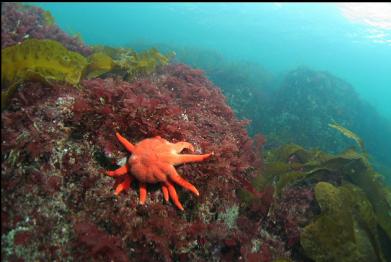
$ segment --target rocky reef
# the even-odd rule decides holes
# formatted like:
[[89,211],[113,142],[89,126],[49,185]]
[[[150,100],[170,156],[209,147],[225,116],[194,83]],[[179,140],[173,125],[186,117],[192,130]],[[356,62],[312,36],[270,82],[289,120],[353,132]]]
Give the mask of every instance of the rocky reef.
[[[11,3],[2,3],[2,21],[8,21],[1,33],[7,36],[2,41],[2,63],[9,65],[7,70],[2,70],[2,82],[7,103],[1,114],[2,167],[1,184],[2,261],[39,261],[44,260],[79,261],[285,261],[387,261],[391,259],[390,249],[391,227],[391,194],[379,175],[371,168],[366,155],[352,150],[334,156],[318,150],[307,150],[297,145],[289,145],[263,150],[265,138],[259,134],[250,138],[246,129],[249,122],[238,118],[227,102],[221,90],[205,77],[203,72],[175,62],[155,49],[139,52],[127,48],[89,47],[81,43],[90,53],[70,46],[58,39],[30,36],[24,40],[13,35],[28,16],[32,27],[47,23],[54,27],[50,14],[40,9]],[[107,176],[105,171],[115,169],[124,164],[129,155],[115,137],[116,130],[134,143],[158,135],[172,142],[186,141],[195,146],[195,153],[214,152],[213,156],[202,162],[177,165],[178,173],[198,188],[201,195],[197,198],[177,186],[178,193],[185,210],[181,211],[171,202],[165,203],[159,184],[148,184],[148,199],[144,206],[138,203],[138,182],[133,183],[130,189],[117,196],[112,193],[122,179]],[[50,56],[49,63],[42,63],[46,56]],[[21,22],[12,20],[17,13]]]
[[[244,128],[245,122],[236,120],[231,110],[225,103],[220,91],[211,85],[199,72],[180,65],[173,65],[165,68],[151,78],[130,83],[110,78],[81,81],[82,90],[65,85],[48,86],[39,82],[26,82],[24,87],[16,93],[11,105],[2,115],[2,154],[3,158],[2,173],[4,232],[9,237],[19,231],[38,237],[42,241],[33,243],[27,242],[14,252],[36,259],[48,257],[47,249],[53,249],[53,258],[69,253],[73,255],[116,258],[123,251],[123,257],[130,257],[171,260],[176,257],[205,257],[224,254],[225,239],[237,234],[235,224],[240,202],[234,192],[255,173],[260,162],[260,156]],[[201,195],[197,200],[186,193],[179,193],[186,210],[183,214],[173,206],[164,204],[160,190],[152,185],[149,199],[146,206],[138,206],[138,192],[132,189],[116,198],[113,194],[114,179],[106,176],[104,170],[115,168],[119,160],[128,157],[113,135],[118,129],[132,141],[159,135],[173,142],[183,140],[191,142],[198,151],[215,152],[212,159],[204,163],[183,165],[177,171],[199,188]],[[126,239],[115,244],[113,239]],[[97,233],[85,235],[86,230]],[[227,223],[233,228],[229,229]]]
[[206,49],[178,47],[163,45],[161,47],[166,51],[175,50],[177,54],[176,59],[203,70],[210,80],[221,88],[229,103],[239,118],[252,119],[248,129],[250,134],[263,133],[267,137],[268,145],[273,147],[287,143],[295,143],[310,148],[316,147],[325,151],[337,153],[349,147],[353,147],[355,143],[329,127],[329,124],[337,123],[357,133],[365,142],[365,147],[379,170],[388,174],[387,179],[391,184],[391,159],[388,154],[391,147],[391,140],[386,138],[391,136],[391,122],[377,112],[375,108],[358,95],[352,85],[328,72],[315,70],[305,67],[300,67],[278,76],[274,76],[259,64],[227,60],[218,52]]

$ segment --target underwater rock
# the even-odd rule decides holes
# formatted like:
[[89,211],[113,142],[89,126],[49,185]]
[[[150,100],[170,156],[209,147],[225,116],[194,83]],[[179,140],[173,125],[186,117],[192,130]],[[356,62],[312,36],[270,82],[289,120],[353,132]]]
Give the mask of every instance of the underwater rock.
[[98,259],[99,255],[105,259],[110,260],[121,262],[125,262],[130,261],[126,254],[121,246],[121,241],[118,237],[114,237],[109,235],[103,231],[98,228],[95,224],[91,224],[87,222],[77,222],[74,227],[79,242],[90,250],[91,253],[85,254],[86,259],[93,258]]
[[260,132],[263,125],[263,118],[270,118],[270,116],[263,113],[269,97],[272,79],[272,74],[259,64],[254,62],[232,61],[225,58],[222,54],[212,50],[200,48],[196,46],[188,47],[179,47],[161,46],[168,50],[175,50],[176,54],[175,60],[191,65],[191,66],[202,69],[211,81],[222,89],[223,93],[227,97],[227,101],[239,118],[250,119],[252,120],[248,127],[249,133],[253,135]]
[[308,148],[315,147],[325,151],[335,153],[357,145],[351,140],[328,125],[335,122],[360,136],[365,142],[367,152],[384,164],[391,166],[389,153],[391,146],[391,139],[384,139],[391,136],[391,127],[386,119],[382,118],[376,110],[361,98],[349,83],[326,72],[312,70],[307,68],[299,68],[289,72],[284,78],[282,84],[278,87],[264,107],[263,113],[259,115],[261,123],[260,130],[267,135],[269,144],[296,143]]
[[[139,260],[148,259],[168,261],[178,259],[204,259],[222,256],[237,259],[241,254],[241,248],[257,238],[258,230],[244,233],[239,225],[242,220],[236,210],[240,204],[235,192],[259,170],[260,152],[253,147],[253,142],[244,128],[248,122],[237,120],[218,88],[214,87],[198,70],[193,70],[183,65],[170,65],[155,73],[138,81],[128,82],[108,78],[102,79],[83,80],[81,90],[57,84],[53,87],[41,82],[26,82],[24,88],[17,90],[12,103],[2,114],[2,188],[4,195],[2,202],[4,216],[2,245],[9,251],[4,257],[15,255],[38,260],[62,257],[81,259],[88,253],[99,259],[115,259],[114,253],[120,248],[129,257]],[[105,175],[105,170],[118,168],[116,163],[128,155],[115,138],[115,130],[120,130],[131,141],[135,143],[145,138],[159,135],[172,142],[186,140],[193,144],[197,153],[214,151],[214,157],[207,161],[178,166],[177,171],[199,189],[200,197],[196,198],[177,188],[180,199],[186,211],[181,214],[172,203],[164,203],[159,185],[148,185],[148,200],[145,206],[138,205],[138,192],[133,187],[118,196],[113,195],[114,179]],[[13,253],[13,235],[23,229],[37,237],[38,241],[28,241]],[[108,243],[115,242],[111,252],[103,254],[104,246],[98,246],[84,236],[89,228]],[[274,241],[268,248],[273,256],[282,249]],[[88,221],[82,232],[76,221]],[[258,228],[256,222],[247,226]]]
[[[356,133],[366,142],[366,150],[379,161],[374,165],[380,170],[390,173],[391,160],[389,153],[391,146],[391,139],[385,139],[391,136],[391,126],[388,120],[382,117],[373,107],[360,97],[351,85],[345,81],[327,72],[312,70],[308,68],[300,67],[289,72],[281,78],[274,77],[259,65],[251,63],[229,61],[216,51],[194,47],[186,47],[162,45],[158,49],[167,51],[175,50],[176,54],[175,61],[184,62],[204,71],[210,80],[221,88],[229,104],[239,118],[252,119],[248,129],[251,135],[260,132],[267,135],[268,141],[266,148],[274,147],[289,143],[296,143],[308,148],[316,147],[328,152],[334,153],[357,145],[328,125],[336,122],[337,124]],[[143,43],[139,48],[148,48],[147,44]]]
[[172,43],[168,44],[160,44],[152,46],[145,42],[141,43],[133,43],[129,45],[137,50],[144,50],[153,47],[157,48],[161,51],[169,54],[175,51],[175,55],[174,62],[186,64],[204,71],[206,76],[216,85],[220,87],[227,99],[227,103],[231,106],[239,119],[252,119],[247,129],[251,135],[255,135],[260,132],[263,123],[263,119],[270,118],[270,114],[264,114],[272,86],[272,74],[261,65],[255,62],[241,61],[228,59],[221,53],[215,50],[206,48],[201,48],[197,45],[187,46],[176,45]]
[[[355,108],[361,102],[353,88],[345,82],[325,72],[314,71],[306,68],[299,68],[288,73],[280,87],[276,91],[270,105],[269,112],[273,117],[264,120],[264,129],[269,136],[269,140],[274,139],[283,143],[292,142],[307,147],[318,147],[323,150],[331,152],[338,152],[352,144],[346,138],[336,136],[332,129],[327,126],[335,120],[335,121],[350,129],[354,123],[359,117]],[[283,128],[289,125],[289,129]],[[316,133],[317,139],[313,139]]]
[[54,19],[49,12],[35,6],[31,6],[18,3],[2,2],[1,5],[1,47],[3,48],[14,45],[19,44],[28,39],[50,39],[55,40],[63,44],[69,50],[78,52],[84,55],[91,55],[91,48],[87,46],[81,41],[79,37],[71,37],[59,28],[55,23]]

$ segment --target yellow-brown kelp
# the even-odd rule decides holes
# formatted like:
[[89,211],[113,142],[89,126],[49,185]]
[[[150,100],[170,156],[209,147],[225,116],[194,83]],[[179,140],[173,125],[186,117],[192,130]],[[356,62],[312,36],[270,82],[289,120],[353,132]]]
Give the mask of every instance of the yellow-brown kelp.
[[316,198],[321,210],[321,214],[311,223],[302,229],[301,238],[301,243],[307,256],[316,261],[366,261],[375,259],[377,261],[386,261],[380,249],[380,245],[377,233],[376,216],[371,203],[368,200],[363,190],[356,186],[348,184],[338,187],[326,182],[318,182],[314,188]]
[[[161,54],[157,49],[153,48],[141,52],[137,52],[130,48],[115,48],[104,46],[96,46],[94,49],[96,53],[90,57],[91,65],[91,70],[95,73],[88,73],[87,79],[95,75],[99,75],[99,71],[104,72],[113,70],[120,74],[120,75],[125,74],[124,78],[128,80],[133,80],[134,78],[153,73],[159,66],[163,66],[168,64],[171,58],[176,54],[170,53],[166,55]],[[108,58],[102,55],[106,55],[112,58],[112,64]],[[102,70],[94,70],[95,66],[104,69]],[[110,68],[111,66],[111,70],[107,70]]]
[[345,136],[349,138],[354,140],[359,146],[362,152],[366,151],[365,150],[364,148],[364,144],[362,140],[362,139],[358,138],[360,137],[354,133],[346,128],[336,123],[332,124],[329,124],[329,127],[331,127],[337,130]]
[[53,40],[44,40],[30,39],[25,41],[21,44],[12,46],[2,49],[1,70],[1,82],[4,89],[2,92],[2,109],[6,106],[15,91],[18,84],[26,80],[34,78],[38,78],[50,83],[53,81],[63,82],[72,85],[77,85],[81,78],[84,70],[87,65],[87,59],[78,53],[67,50],[61,43]]
[[108,55],[102,52],[97,52],[93,54],[88,58],[89,65],[87,66],[86,77],[88,79],[94,78],[103,74],[109,72],[113,69],[114,65],[113,59]]

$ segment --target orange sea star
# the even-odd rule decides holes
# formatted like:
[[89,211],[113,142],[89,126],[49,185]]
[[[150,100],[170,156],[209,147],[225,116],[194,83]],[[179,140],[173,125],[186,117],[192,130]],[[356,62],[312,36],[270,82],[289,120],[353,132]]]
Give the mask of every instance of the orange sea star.
[[154,183],[161,182],[164,198],[167,202],[170,196],[173,202],[179,209],[184,210],[182,205],[179,200],[173,182],[178,184],[188,190],[199,196],[198,190],[190,183],[181,177],[180,177],[173,166],[185,163],[202,161],[214,153],[198,155],[186,154],[179,154],[184,148],[188,149],[194,153],[194,148],[190,143],[186,142],[171,143],[159,136],[153,138],[145,139],[134,145],[123,137],[118,132],[116,135],[121,144],[132,154],[125,165],[113,171],[107,171],[107,175],[115,177],[118,176],[124,176],[124,181],[117,186],[114,194],[117,195],[124,190],[129,188],[134,177],[140,182],[140,204],[145,204],[147,192],[146,183]]

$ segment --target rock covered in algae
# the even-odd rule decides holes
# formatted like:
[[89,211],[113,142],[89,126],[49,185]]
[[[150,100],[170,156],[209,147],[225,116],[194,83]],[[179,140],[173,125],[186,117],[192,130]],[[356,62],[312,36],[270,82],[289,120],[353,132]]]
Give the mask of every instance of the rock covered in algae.
[[[39,82],[28,81],[23,88],[18,89],[9,110],[2,112],[2,164],[1,189],[5,196],[2,200],[2,245],[6,251],[2,256],[6,262],[22,258],[28,261],[60,260],[67,261],[127,261],[121,259],[126,256],[131,261],[209,261],[218,260],[235,261],[256,252],[272,258],[288,258],[282,242],[277,239],[265,247],[258,245],[258,250],[252,251],[253,239],[261,243],[257,221],[250,221],[245,215],[239,216],[237,208],[241,204],[234,193],[258,170],[259,153],[253,149],[252,141],[244,128],[247,122],[237,120],[220,91],[198,71],[183,65],[170,65],[155,74],[133,82],[128,82],[111,78],[86,80],[82,81],[83,88],[79,90],[62,85],[49,86]],[[178,166],[178,172],[196,185],[201,193],[198,199],[178,188],[178,192],[187,212],[180,212],[171,202],[165,203],[160,189],[149,184],[148,205],[138,205],[138,190],[129,190],[117,198],[113,193],[114,180],[105,175],[105,170],[116,168],[116,160],[127,156],[113,134],[116,129],[121,130],[132,141],[136,142],[149,137],[160,135],[170,141],[190,141],[198,151],[215,152],[214,159],[199,164]],[[26,233],[35,237],[27,240]]]
[[306,254],[312,259],[316,261],[385,261],[379,247],[379,242],[376,232],[376,218],[372,206],[365,196],[365,193],[357,187],[349,184],[340,187],[336,187],[329,183],[325,182],[319,182],[315,187],[315,197],[321,209],[321,214],[316,220],[305,227],[301,234],[301,244]]
[[86,55],[90,55],[92,51],[90,47],[85,44],[78,35],[70,35],[63,31],[56,23],[55,19],[49,11],[46,11],[39,7],[27,4],[5,2],[1,2],[1,48],[3,48],[19,44],[29,39],[50,39],[58,41],[64,45],[67,49]]
[[[130,48],[114,48],[106,46],[94,46],[95,54],[90,57],[91,62],[89,68],[91,68],[92,74],[99,75],[114,70],[117,75],[122,75],[125,80],[134,80],[139,77],[145,76],[153,73],[158,68],[165,65],[168,65],[170,60],[175,54],[169,53],[165,55],[159,52],[157,49],[153,48],[139,52],[137,52]],[[102,71],[97,70],[98,68],[103,69]]]

